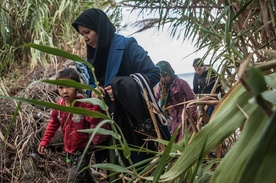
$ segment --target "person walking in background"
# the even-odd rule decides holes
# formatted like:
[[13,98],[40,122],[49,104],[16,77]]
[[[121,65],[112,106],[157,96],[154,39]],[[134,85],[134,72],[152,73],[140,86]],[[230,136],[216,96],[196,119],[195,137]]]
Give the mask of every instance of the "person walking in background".
[[[61,111],[55,109],[51,111],[51,118],[49,122],[43,137],[38,147],[38,154],[45,154],[45,149],[48,145],[54,136],[59,127],[63,128],[61,129],[62,133],[64,145],[64,148],[70,160],[71,166],[69,177],[69,182],[79,183],[88,182],[95,182],[91,172],[90,168],[86,168],[89,164],[92,153],[91,149],[96,145],[101,143],[109,137],[105,135],[100,135],[96,134],[93,139],[89,149],[84,156],[84,157],[81,161],[81,157],[90,137],[91,136],[87,133],[77,131],[79,130],[95,128],[101,119],[88,116],[84,116]],[[79,93],[77,88],[62,86],[58,86],[58,92],[61,98],[57,102],[57,104],[65,106],[72,106],[73,102],[77,99],[82,99],[85,97]],[[58,72],[56,76],[56,80],[63,79],[73,80],[80,83],[80,78],[79,74],[75,69],[71,68],[67,68]],[[77,101],[74,103],[74,107],[78,107],[93,111],[103,112],[99,106]],[[106,124],[102,127],[109,129],[109,124]],[[84,169],[85,167],[85,171],[79,172]]]
[[[212,71],[211,71],[210,77],[208,77],[208,73],[209,67],[204,65],[204,63],[200,58],[196,58],[193,62],[193,66],[195,70],[195,72],[193,80],[193,90],[195,94],[211,94],[217,79],[218,79],[214,72]],[[206,112],[209,117],[210,117],[214,109],[214,106],[210,105],[209,105]],[[221,93],[221,86],[217,86],[214,93]]]
[[[162,108],[165,112],[171,119],[171,132],[173,135],[177,128],[180,127],[180,129],[176,139],[178,141],[183,138],[183,134],[184,130],[182,121],[188,120],[188,114],[184,112],[184,119],[182,119],[182,115],[184,108],[185,104],[177,105],[178,104],[189,101],[195,99],[195,95],[188,83],[184,80],[178,77],[175,73],[169,62],[165,61],[160,61],[155,65],[160,69],[161,75],[161,79],[155,91],[155,96],[159,103]],[[194,123],[198,122],[197,121],[197,107],[193,106],[188,108]],[[166,108],[171,107],[168,109]]]
[[[144,147],[147,131],[152,129],[143,129],[143,133],[136,132],[148,125],[143,125],[146,123],[153,128],[151,119],[146,102],[141,93],[141,89],[134,79],[131,75],[139,73],[149,85],[151,90],[160,80],[160,73],[158,68],[156,67],[147,53],[137,42],[133,37],[128,38],[115,33],[116,29],[107,16],[103,11],[99,9],[92,8],[86,10],[80,14],[72,24],[72,25],[78,33],[82,35],[87,45],[87,61],[92,64],[95,70],[95,74],[96,78],[93,77],[91,70],[88,67],[89,79],[89,85],[99,90],[103,94],[105,102],[109,106],[109,111],[112,115],[114,120],[121,129],[128,144]],[[133,163],[136,163],[149,157],[153,156],[152,154],[132,151],[130,156]],[[87,91],[87,96],[98,98],[97,94],[92,91]],[[154,142],[147,142],[147,147],[150,149],[156,149]],[[98,82],[97,86],[95,82],[95,78]],[[127,165],[127,160],[123,162]]]

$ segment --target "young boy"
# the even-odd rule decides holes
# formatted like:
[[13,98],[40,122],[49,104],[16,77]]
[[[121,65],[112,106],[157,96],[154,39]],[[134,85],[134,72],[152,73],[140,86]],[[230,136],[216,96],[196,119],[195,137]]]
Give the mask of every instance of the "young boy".
[[[45,149],[54,136],[59,127],[63,128],[62,129],[62,133],[65,151],[69,154],[69,158],[71,162],[71,166],[69,178],[69,182],[95,182],[93,178],[91,170],[87,167],[84,171],[80,172],[81,170],[89,165],[90,160],[92,153],[90,150],[88,150],[81,162],[81,157],[90,137],[88,133],[78,132],[78,130],[93,128],[101,121],[101,119],[69,113],[53,109],[51,113],[51,119],[48,124],[47,128],[41,141],[38,148],[38,153],[43,155]],[[81,99],[85,97],[78,93],[78,89],[71,87],[62,86],[58,86],[58,92],[61,97],[57,103],[57,104],[67,106],[72,106],[73,101],[76,99]],[[70,79],[80,83],[80,78],[79,74],[75,69],[71,68],[67,68],[57,73],[56,79]],[[102,110],[99,106],[77,101],[74,105],[74,107],[79,107],[84,108],[88,110],[101,112]],[[106,140],[108,136],[100,135],[95,135],[90,146],[98,144]],[[110,126],[106,125],[102,127],[108,129]]]

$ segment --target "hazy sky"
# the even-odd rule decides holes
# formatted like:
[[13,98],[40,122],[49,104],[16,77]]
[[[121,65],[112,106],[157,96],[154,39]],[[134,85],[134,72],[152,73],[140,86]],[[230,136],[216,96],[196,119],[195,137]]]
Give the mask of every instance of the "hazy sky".
[[[169,37],[168,32],[164,31],[165,32],[157,32],[154,28],[146,31],[132,35],[145,50],[148,51],[149,56],[151,57],[154,63],[164,60],[169,61],[176,73],[177,74],[194,72],[192,65],[193,59],[201,57],[205,54],[203,51],[191,55],[187,57],[186,56],[190,54],[196,50],[190,42],[182,43],[182,39],[178,41],[173,39]],[[119,33],[128,36],[139,28],[129,28]],[[126,22],[134,22],[137,17],[132,14],[131,16],[124,14]]]
[[194,51],[197,50],[190,44],[192,43],[187,42],[184,44],[182,44],[182,40],[176,41],[178,40],[173,40],[164,32],[159,34],[152,30],[153,31],[148,31],[134,35],[133,35],[137,40],[140,45],[147,51],[149,55],[152,59],[155,64],[159,61],[164,60],[170,62],[170,63],[177,74],[194,72],[192,65],[193,60],[204,55],[204,53],[201,53],[193,54],[187,57],[186,56],[190,54]]

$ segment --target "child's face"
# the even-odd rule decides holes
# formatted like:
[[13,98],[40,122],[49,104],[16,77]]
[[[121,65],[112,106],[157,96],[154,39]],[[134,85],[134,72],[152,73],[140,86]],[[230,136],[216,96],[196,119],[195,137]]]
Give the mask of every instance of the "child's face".
[[64,86],[58,86],[58,91],[60,96],[64,99],[67,106],[71,105],[74,99],[76,99],[78,91],[76,88]]
[[171,77],[170,76],[166,74],[162,74],[161,77],[161,82],[165,84],[170,84],[171,82]]

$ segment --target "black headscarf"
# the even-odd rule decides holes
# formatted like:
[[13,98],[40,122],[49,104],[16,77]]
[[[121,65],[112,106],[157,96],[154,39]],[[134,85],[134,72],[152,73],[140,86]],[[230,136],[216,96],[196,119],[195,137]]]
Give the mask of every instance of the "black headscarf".
[[107,60],[111,41],[114,34],[116,30],[114,26],[110,21],[106,14],[101,10],[99,9],[92,8],[87,10],[86,10],[80,14],[72,24],[72,25],[79,33],[78,26],[79,25],[80,25],[88,28],[95,31],[97,33],[98,37],[98,41],[97,46],[96,48],[92,48],[91,46],[87,45],[87,59],[94,67],[96,76],[99,82],[103,85],[105,76]]

